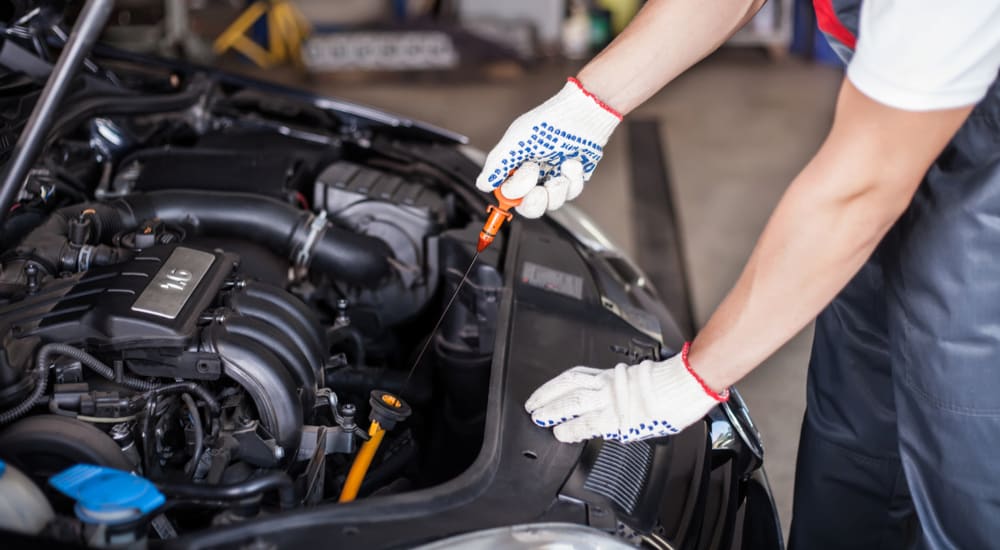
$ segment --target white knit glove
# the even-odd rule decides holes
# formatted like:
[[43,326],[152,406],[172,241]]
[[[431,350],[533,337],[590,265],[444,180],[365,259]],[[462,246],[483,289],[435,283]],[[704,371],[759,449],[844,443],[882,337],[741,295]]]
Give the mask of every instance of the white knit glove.
[[[490,192],[505,181],[513,170],[534,172],[535,176],[528,186],[503,186],[502,193],[510,199],[524,198],[517,210],[521,215],[531,218],[538,218],[547,210],[554,210],[579,195],[603,154],[603,148],[614,129],[621,121],[621,115],[584,89],[576,78],[570,78],[561,91],[539,106],[517,118],[487,157],[484,167],[476,182],[477,187],[484,192]],[[529,174],[525,173],[522,177],[529,179]],[[533,166],[521,165],[531,162]]]
[[538,426],[551,427],[557,440],[570,443],[598,437],[626,442],[675,434],[704,417],[713,407],[728,399],[728,389],[720,395],[711,390],[687,363],[687,343],[681,353],[661,362],[648,360],[633,366],[622,364],[607,370],[579,367],[569,369],[537,389],[524,405]]

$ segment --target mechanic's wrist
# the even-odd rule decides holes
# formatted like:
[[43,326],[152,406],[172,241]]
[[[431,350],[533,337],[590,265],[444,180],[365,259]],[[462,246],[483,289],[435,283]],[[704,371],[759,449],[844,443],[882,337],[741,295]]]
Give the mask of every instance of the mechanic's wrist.
[[621,105],[615,105],[612,101],[612,90],[608,89],[599,79],[595,79],[588,77],[585,71],[581,71],[577,76],[569,78],[568,81],[578,86],[581,91],[592,99],[605,110],[614,115],[619,121],[622,120],[625,113]]
[[[728,388],[729,384],[719,379],[715,370],[710,368],[711,363],[707,361],[703,362],[702,361],[706,354],[701,353],[701,348],[696,346],[696,342],[687,342],[682,349],[681,354],[682,361],[690,374],[697,380],[707,394],[720,402],[727,401],[729,394]],[[704,366],[709,364],[709,368]]]

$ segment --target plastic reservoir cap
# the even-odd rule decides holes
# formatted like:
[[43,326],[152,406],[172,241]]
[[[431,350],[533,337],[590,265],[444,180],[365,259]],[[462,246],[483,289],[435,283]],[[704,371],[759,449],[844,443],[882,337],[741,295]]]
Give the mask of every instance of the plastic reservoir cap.
[[88,464],[77,464],[50,478],[49,483],[60,492],[77,501],[74,511],[79,519],[85,523],[104,524],[112,525],[136,520],[161,506],[165,501],[165,497],[157,489],[154,484],[144,478],[120,470]]
[[5,472],[7,467],[5,462],[2,460],[0,460],[0,477],[2,477],[3,476]]

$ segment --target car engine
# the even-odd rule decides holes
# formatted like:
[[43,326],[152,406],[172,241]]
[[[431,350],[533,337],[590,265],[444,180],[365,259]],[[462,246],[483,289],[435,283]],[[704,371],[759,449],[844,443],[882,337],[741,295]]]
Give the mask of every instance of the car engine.
[[445,482],[473,462],[481,442],[501,276],[498,250],[484,254],[423,360],[410,374],[410,367],[474,251],[483,204],[430,153],[442,153],[432,144],[402,146],[376,129],[359,128],[305,101],[170,73],[161,79],[167,93],[80,100],[64,109],[3,228],[0,251],[0,458],[34,480],[57,511],[71,515],[72,502],[46,482],[55,474],[80,463],[132,472],[153,483],[172,503],[156,515],[151,527],[163,538],[341,498],[355,456],[372,434],[363,429],[386,402],[410,410],[387,427],[379,456],[356,489],[361,497],[404,492]]

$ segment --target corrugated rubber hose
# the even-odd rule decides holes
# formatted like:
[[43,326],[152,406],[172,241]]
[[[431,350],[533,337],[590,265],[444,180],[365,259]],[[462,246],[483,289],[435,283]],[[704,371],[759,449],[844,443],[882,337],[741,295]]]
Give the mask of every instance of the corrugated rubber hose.
[[39,360],[36,370],[36,375],[37,379],[33,391],[26,399],[16,406],[11,409],[0,414],[0,425],[9,423],[19,418],[29,411],[38,401],[44,393],[47,386],[48,372],[48,365]]
[[[50,343],[42,346],[37,353],[35,374],[37,378],[34,389],[26,399],[11,409],[0,414],[0,425],[12,422],[25,414],[36,405],[44,393],[48,382],[48,368],[52,356],[60,355],[72,358],[104,377],[115,382],[115,370],[88,353],[72,346],[58,343]],[[141,391],[148,391],[158,388],[160,384],[123,374],[121,383],[129,388]]]
[[103,377],[137,391],[147,391],[159,387],[159,383],[141,379],[128,375],[122,375],[121,380],[116,380],[115,371],[110,367],[85,351],[69,345],[57,343],[50,343],[42,346],[38,353],[38,364],[47,364],[52,355],[61,355],[74,359]]

